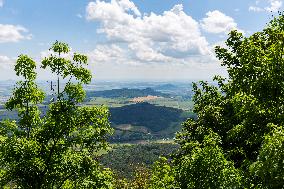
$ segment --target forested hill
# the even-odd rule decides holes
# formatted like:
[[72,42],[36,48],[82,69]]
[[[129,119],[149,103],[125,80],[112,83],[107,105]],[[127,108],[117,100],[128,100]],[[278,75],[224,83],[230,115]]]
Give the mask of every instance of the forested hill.
[[136,126],[142,126],[146,127],[151,130],[151,131],[156,132],[163,130],[169,127],[175,122],[181,122],[185,120],[182,117],[182,115],[183,111],[179,109],[161,106],[158,106],[143,102],[145,103],[140,103],[128,105],[122,107],[116,108],[110,108],[111,118],[111,122],[115,123],[116,124],[130,124]]
[[90,97],[96,97],[115,98],[129,98],[142,97],[151,95],[152,96],[166,97],[170,97],[170,95],[156,91],[151,88],[139,89],[133,89],[123,88],[121,89],[115,89],[100,91],[87,91],[87,98]]

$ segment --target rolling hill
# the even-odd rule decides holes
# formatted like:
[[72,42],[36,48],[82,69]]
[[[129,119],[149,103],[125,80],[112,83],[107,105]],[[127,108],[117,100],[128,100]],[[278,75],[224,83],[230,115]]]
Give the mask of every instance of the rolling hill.
[[86,96],[88,97],[86,98],[95,97],[114,98],[131,98],[149,96],[154,96],[165,97],[167,98],[171,96],[168,94],[156,91],[151,88],[139,89],[135,89],[123,88],[121,89],[115,89],[100,91],[87,91]]
[[129,124],[137,126],[142,126],[146,127],[152,131],[157,132],[167,128],[171,125],[172,122],[177,122],[181,121],[182,110],[168,107],[158,106],[148,103],[144,102],[142,103],[132,104],[117,108],[112,108],[110,109],[111,117],[111,122],[115,123],[116,124]]

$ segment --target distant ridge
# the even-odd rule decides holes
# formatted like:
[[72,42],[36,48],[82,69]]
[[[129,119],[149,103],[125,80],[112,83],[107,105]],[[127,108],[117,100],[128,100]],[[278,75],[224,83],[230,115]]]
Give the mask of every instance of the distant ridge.
[[156,90],[175,90],[179,88],[175,85],[171,84],[162,84],[164,85],[159,85],[154,88]]
[[115,89],[100,91],[87,91],[87,97],[96,97],[115,98],[132,98],[148,96],[154,96],[165,97],[167,98],[171,96],[168,94],[156,91],[154,89],[150,88],[140,89],[135,89],[123,88],[121,89]]

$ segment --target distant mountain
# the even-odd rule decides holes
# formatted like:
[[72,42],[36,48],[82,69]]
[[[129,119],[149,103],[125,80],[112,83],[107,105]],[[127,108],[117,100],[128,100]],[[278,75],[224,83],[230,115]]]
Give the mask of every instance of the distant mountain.
[[159,85],[153,87],[154,90],[164,93],[169,94],[172,96],[180,96],[184,98],[185,99],[191,99],[193,94],[192,85],[190,84],[175,84],[168,83]]
[[120,89],[116,89],[100,91],[87,91],[87,98],[94,97],[114,98],[131,98],[148,96],[152,96],[167,97],[171,97],[169,96],[171,95],[156,91],[151,88],[139,89],[133,89],[124,88]]
[[179,87],[173,84],[162,84],[164,85],[159,85],[154,87],[155,90],[177,90]]
[[128,124],[136,126],[142,126],[148,128],[152,132],[158,132],[166,129],[174,123],[179,123],[185,120],[182,116],[183,111],[179,109],[169,107],[159,106],[144,102],[145,103],[140,103],[128,105],[122,107],[116,108],[110,108],[111,117],[110,118],[111,122],[117,125],[122,124]]

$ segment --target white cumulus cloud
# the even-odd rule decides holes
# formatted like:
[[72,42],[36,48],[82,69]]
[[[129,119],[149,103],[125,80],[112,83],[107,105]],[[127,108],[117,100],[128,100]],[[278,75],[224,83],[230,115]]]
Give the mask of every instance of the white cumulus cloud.
[[265,10],[264,9],[256,6],[250,6],[249,9],[249,11],[257,12],[261,12]]
[[[210,56],[210,51],[208,43],[205,37],[201,35],[199,23],[190,16],[185,13],[182,5],[175,5],[170,11],[165,11],[159,15],[154,13],[144,14],[142,15],[134,3],[128,0],[113,0],[109,2],[98,0],[95,2],[90,2],[86,9],[86,16],[87,20],[101,23],[101,26],[98,30],[98,32],[105,35],[109,41],[104,47],[99,46],[91,53],[100,60],[106,60],[110,56],[114,57],[111,61],[120,60],[124,60],[129,62],[148,63],[173,62],[186,62],[193,57],[200,56]],[[121,53],[124,57],[117,58],[117,52]],[[124,48],[123,52],[120,51]]]
[[0,0],[0,8],[4,6],[4,0]]
[[265,12],[263,11],[270,12],[275,12],[279,11],[282,7],[283,2],[281,1],[283,0],[265,0],[265,3],[263,3],[267,5],[262,5],[261,7],[260,2],[261,1],[257,0],[255,3],[255,5],[249,7],[249,11],[258,12]]
[[15,59],[9,57],[4,55],[0,55],[0,67],[1,69],[5,69],[6,72],[7,70],[8,69],[12,69],[13,66],[15,62]]
[[101,63],[108,62],[118,62],[125,61],[124,56],[125,53],[123,49],[118,46],[114,44],[110,45],[98,45],[95,50],[92,51],[88,53],[87,54],[91,62],[97,62]]
[[206,13],[206,17],[201,20],[201,25],[202,29],[206,31],[206,32],[218,34],[223,33],[227,34],[229,32],[234,29],[237,29],[237,24],[232,17],[230,17],[221,12],[217,10],[213,10],[215,11],[210,11]]
[[282,1],[276,0],[270,0],[270,6],[266,7],[265,8],[266,11],[273,12],[277,12],[282,6]]
[[21,26],[15,25],[4,24],[0,24],[0,43],[13,42],[17,42],[21,40],[28,39],[32,38],[31,37],[31,34],[29,34],[27,29]]
[[6,64],[11,62],[11,59],[9,57],[2,55],[0,55],[0,64],[3,65],[1,64]]

